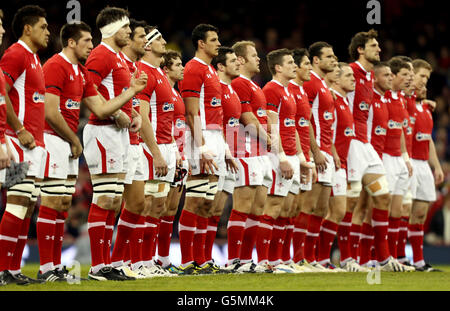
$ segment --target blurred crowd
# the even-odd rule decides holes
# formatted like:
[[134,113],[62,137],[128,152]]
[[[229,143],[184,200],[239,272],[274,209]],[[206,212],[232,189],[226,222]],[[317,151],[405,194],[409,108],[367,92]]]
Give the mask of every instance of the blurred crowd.
[[[157,25],[168,43],[166,48],[181,51],[184,63],[193,57],[194,51],[189,34],[196,24],[204,22],[217,26],[220,30],[219,36],[222,45],[230,46],[238,40],[251,40],[255,42],[261,61],[261,72],[255,79],[262,87],[271,77],[265,64],[265,55],[272,50],[283,47],[287,48],[306,47],[316,41],[326,41],[333,45],[335,53],[341,61],[350,61],[347,50],[351,37],[357,32],[375,28],[379,33],[382,60],[387,60],[396,55],[406,55],[415,58],[423,58],[433,65],[433,72],[428,85],[428,98],[436,101],[437,105],[433,115],[435,127],[433,137],[445,176],[445,182],[437,187],[438,199],[429,212],[429,216],[425,227],[426,231],[425,243],[436,245],[450,245],[450,149],[449,145],[450,129],[450,49],[448,42],[450,31],[448,27],[449,14],[447,10],[439,10],[432,4],[425,4],[424,0],[411,0],[381,1],[381,25],[368,25],[366,18],[369,11],[366,7],[367,1],[358,1],[354,0],[325,3],[318,1],[302,1],[280,3],[272,7],[265,3],[257,0],[239,1],[173,1],[153,4],[144,10],[137,1],[108,1],[108,5],[128,8],[133,18],[146,21],[150,24]],[[5,13],[4,23],[7,33],[3,44],[0,48],[0,54],[16,40],[8,29],[15,9],[30,3],[37,4],[46,9],[51,35],[49,48],[40,55],[42,63],[61,49],[58,38],[60,28],[65,22],[67,11],[64,0],[57,5],[51,1],[23,1],[19,0],[3,9]],[[86,222],[92,193],[89,174],[83,157],[80,162],[79,177],[67,223],[65,241],[70,243],[81,234],[80,229]],[[104,7],[105,2],[90,0],[81,1],[81,18],[93,28],[94,46],[100,42],[100,33],[95,27],[95,15]],[[226,237],[226,222],[229,211],[225,210],[218,232],[218,237]],[[82,137],[82,129],[90,113],[84,108],[78,136]],[[34,228],[32,224],[29,235],[34,236]],[[173,230],[176,238],[177,230]]]

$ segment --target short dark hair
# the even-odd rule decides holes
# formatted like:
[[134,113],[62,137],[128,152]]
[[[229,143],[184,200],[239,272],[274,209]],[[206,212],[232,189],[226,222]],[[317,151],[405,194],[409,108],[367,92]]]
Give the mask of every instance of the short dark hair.
[[316,56],[320,58],[323,52],[322,49],[325,48],[332,48],[332,45],[326,42],[322,41],[319,41],[314,43],[309,46],[308,51],[310,55],[311,60],[312,59]]
[[339,77],[341,76],[343,72],[343,68],[346,67],[350,67],[350,65],[348,63],[344,62],[338,62],[339,73],[338,76]]
[[18,38],[22,36],[25,25],[29,25],[34,26],[38,22],[41,17],[46,18],[46,13],[44,9],[36,5],[26,5],[17,11],[13,18],[12,25],[13,34]]
[[102,9],[97,16],[96,21],[96,25],[98,29],[100,29],[105,26],[117,21],[123,18],[124,17],[129,17],[129,12],[126,10],[122,8],[112,7],[107,7],[103,9]]
[[305,56],[309,58],[309,54],[307,49],[305,48],[297,48],[292,51],[295,64],[299,67],[302,61],[303,57],[305,57]]
[[359,59],[359,55],[358,50],[359,47],[365,48],[366,43],[370,40],[372,39],[376,39],[378,37],[378,33],[376,30],[372,29],[367,32],[359,32],[352,37],[351,42],[348,48],[349,54],[351,58],[355,61]]
[[218,33],[218,28],[212,25],[208,24],[199,24],[193,29],[191,37],[193,45],[196,50],[198,49],[198,41],[201,40],[206,41],[207,37],[207,33],[208,31],[212,31]]
[[60,31],[60,38],[61,44],[63,48],[68,46],[68,40],[71,39],[75,40],[76,42],[80,39],[82,34],[80,33],[83,31],[91,33],[91,29],[90,26],[85,23],[81,21],[80,22],[70,23],[64,24]]
[[391,70],[394,75],[397,75],[403,67],[409,70],[411,69],[411,68],[409,64],[400,58],[398,57],[394,57],[390,59],[388,63]]
[[172,50],[167,50],[164,54],[162,58],[162,63],[161,61],[160,68],[162,69],[165,67],[170,68],[173,64],[175,59],[176,60],[177,58],[181,59],[182,57],[180,52]]
[[135,35],[135,32],[136,28],[140,27],[144,28],[144,31],[147,24],[144,20],[138,21],[134,19],[130,19],[130,24],[129,26],[131,30],[130,39],[133,40]]
[[218,55],[213,58],[211,62],[211,64],[217,71],[218,67],[218,64],[226,65],[227,54],[235,53],[235,52],[232,48],[224,46],[220,46],[218,50]]
[[392,57],[394,58],[398,58],[404,61],[404,62],[411,63],[413,62],[412,58],[407,56],[401,55],[397,56]]
[[374,72],[375,72],[380,69],[385,67],[389,67],[390,69],[390,67],[389,63],[384,61],[379,61],[381,62],[376,62],[373,67]]
[[267,65],[272,75],[276,74],[275,66],[278,65],[282,65],[284,56],[289,55],[293,56],[292,55],[292,51],[285,48],[280,49],[274,50],[268,53],[266,57],[267,61]]

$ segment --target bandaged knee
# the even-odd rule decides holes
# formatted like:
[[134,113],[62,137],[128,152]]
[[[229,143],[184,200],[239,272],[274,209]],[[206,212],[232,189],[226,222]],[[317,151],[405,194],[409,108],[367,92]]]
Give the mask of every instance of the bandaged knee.
[[116,195],[117,196],[122,196],[125,188],[124,187],[124,180],[118,180],[116,186],[116,191],[115,189]]
[[158,198],[167,197],[168,194],[170,190],[170,186],[169,183],[157,181],[150,181],[145,184],[144,191],[145,196],[153,196],[154,198]]
[[92,180],[93,190],[93,195],[92,202],[97,205],[98,199],[102,196],[106,196],[111,198],[115,198],[116,194],[117,182],[117,178],[98,178],[100,179],[96,179]]
[[390,193],[389,192],[388,182],[385,176],[382,176],[365,187],[365,188],[367,192],[370,196],[377,196],[382,195]]
[[188,180],[186,183],[186,197],[190,197],[205,198],[206,194],[209,189],[209,182],[206,178],[205,180]]
[[208,185],[208,189],[206,193],[205,198],[207,200],[214,200],[214,198],[218,190],[218,182],[209,182]]
[[7,196],[17,196],[26,197],[31,200],[32,195],[35,190],[35,184],[34,180],[30,179],[25,179],[21,182],[16,184],[9,188],[7,192]]
[[67,191],[64,180],[48,180],[50,181],[45,181],[41,183],[40,192],[41,196],[44,197],[59,196],[63,196],[65,195]]
[[352,182],[348,183],[347,190],[347,197],[351,198],[355,198],[359,197],[362,189],[362,185],[361,181],[355,181],[357,182]]
[[27,207],[16,204],[7,203],[6,205],[5,212],[7,212],[13,215],[22,220],[26,218],[25,217],[27,213],[28,208]]
[[411,190],[408,190],[404,196],[403,199],[402,204],[405,205],[412,204],[412,194]]

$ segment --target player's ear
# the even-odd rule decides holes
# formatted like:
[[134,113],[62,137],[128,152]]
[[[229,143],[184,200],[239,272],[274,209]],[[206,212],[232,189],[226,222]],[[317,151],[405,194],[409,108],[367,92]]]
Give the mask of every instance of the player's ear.
[[32,31],[32,29],[33,27],[29,24],[25,24],[23,30],[23,34],[26,35],[30,35]]
[[237,59],[240,64],[243,65],[246,63],[245,58],[241,56],[237,56]]

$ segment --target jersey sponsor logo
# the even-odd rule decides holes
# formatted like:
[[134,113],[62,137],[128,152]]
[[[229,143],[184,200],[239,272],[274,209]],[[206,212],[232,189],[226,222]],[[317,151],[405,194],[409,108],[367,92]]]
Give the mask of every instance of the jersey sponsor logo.
[[406,128],[408,127],[408,119],[404,119],[403,122],[403,127]]
[[221,99],[216,99],[218,98],[214,97],[212,98],[210,103],[212,107],[217,107],[221,106]]
[[308,127],[310,122],[308,121],[310,120],[308,120],[303,117],[301,117],[298,121],[298,125],[301,127]]
[[326,110],[323,114],[323,118],[326,120],[332,120],[333,118],[333,114],[331,112],[327,111]]
[[417,141],[424,141],[431,140],[431,135],[429,134],[418,132],[417,132],[415,137]]
[[260,108],[257,109],[257,113],[256,111],[258,117],[263,117],[267,116],[266,110],[260,107]]
[[138,99],[134,97],[132,99],[132,107],[136,107],[140,106],[140,102],[139,99]]
[[73,99],[68,99],[65,103],[65,107],[70,110],[73,110],[80,109],[80,102],[72,100]]
[[410,128],[409,125],[406,130],[406,134],[408,135],[412,135],[413,131],[411,126]]
[[365,102],[361,102],[359,105],[359,109],[363,111],[365,111],[369,110],[369,104],[368,104]]
[[352,128],[348,127],[344,130],[344,135],[348,137],[353,136],[355,136],[354,131]]
[[388,123],[388,128],[391,129],[402,129],[402,122],[397,122],[393,120],[389,120]]
[[173,111],[174,109],[174,105],[175,104],[166,102],[164,103],[162,108],[163,112]]
[[416,118],[412,116],[410,118],[410,122],[411,124],[415,124],[416,120]]
[[0,95],[0,106],[6,104],[5,97],[6,96]]
[[375,135],[384,136],[386,135],[387,131],[388,130],[378,125],[375,129],[374,131]]
[[38,103],[44,103],[44,99],[45,97],[44,95],[37,92],[35,92],[32,97],[33,101],[33,102]]
[[228,120],[228,126],[231,127],[235,127],[239,126],[239,119],[232,117]]
[[185,120],[180,119],[176,119],[175,123],[175,127],[181,129],[185,128]]
[[285,118],[284,121],[285,128],[286,127],[291,127],[295,126],[295,120],[289,118]]

